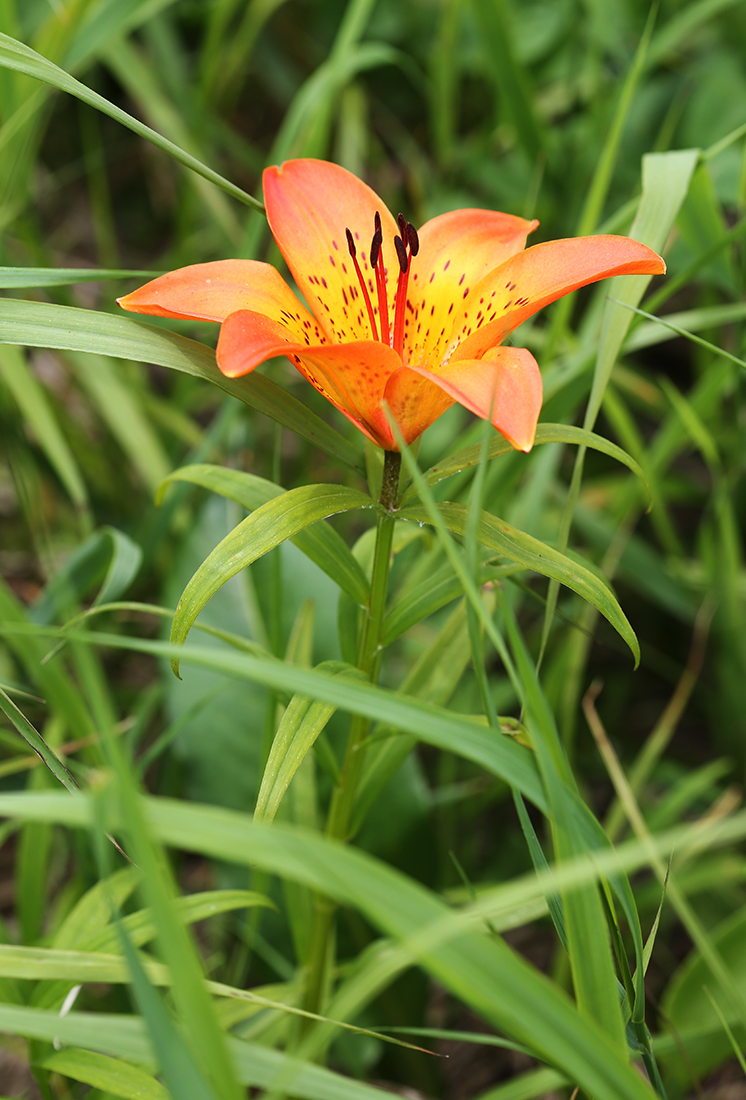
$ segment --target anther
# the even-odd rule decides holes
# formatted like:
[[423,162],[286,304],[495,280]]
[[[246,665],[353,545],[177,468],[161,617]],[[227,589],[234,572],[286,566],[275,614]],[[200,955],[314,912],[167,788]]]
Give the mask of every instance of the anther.
[[377,228],[372,239],[370,251],[370,265],[374,270],[377,266],[380,254],[382,242],[382,232],[380,228]]
[[410,249],[411,256],[417,256],[419,249],[419,240],[417,232],[415,228],[411,223],[406,223],[406,239]]
[[397,219],[399,229],[402,239],[406,244],[407,238],[407,222],[402,213],[399,213]]
[[399,236],[395,236],[394,242],[402,274],[406,273],[409,261],[406,246],[404,242]]
[[348,246],[349,251],[352,258],[355,259],[356,257],[356,247],[354,241],[353,236],[349,228],[345,229]]

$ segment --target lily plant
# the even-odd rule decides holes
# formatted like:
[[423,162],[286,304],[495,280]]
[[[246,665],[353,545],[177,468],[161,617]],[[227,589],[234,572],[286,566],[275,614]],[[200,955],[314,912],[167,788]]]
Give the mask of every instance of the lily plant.
[[[533,446],[542,400],[540,368],[530,351],[503,342],[525,320],[566,293],[613,275],[664,273],[664,261],[642,243],[620,236],[595,236],[551,241],[526,248],[527,237],[539,224],[508,214],[477,209],[458,210],[435,217],[417,230],[402,214],[395,218],[372,189],[345,169],[316,159],[296,159],[264,171],[263,188],[269,226],[299,293],[269,263],[235,259],[192,265],[161,276],[118,301],[124,309],[143,314],[221,323],[216,355],[220,371],[232,378],[248,374],[266,360],[282,355],[368,439],[386,453],[368,600],[359,631],[357,667],[374,683],[378,678],[400,468],[400,442],[410,445],[455,401],[490,422],[515,449],[526,452]],[[345,756],[330,807],[326,835],[343,840],[349,837],[370,722],[362,715],[353,715]],[[309,956],[305,1008],[312,1013],[320,1011],[327,985],[333,904],[320,895],[316,903]]]

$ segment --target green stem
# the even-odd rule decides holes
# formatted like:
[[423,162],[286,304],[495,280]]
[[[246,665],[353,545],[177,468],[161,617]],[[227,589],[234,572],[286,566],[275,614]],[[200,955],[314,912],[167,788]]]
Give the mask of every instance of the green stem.
[[[359,645],[357,666],[373,684],[377,682],[381,664],[383,624],[386,604],[401,460],[400,452],[386,451],[380,500],[386,511],[380,514],[378,520],[368,606]],[[355,714],[351,721],[347,745],[338,783],[332,798],[326,826],[326,836],[344,842],[349,839],[350,824],[365,757],[365,744],[370,728],[370,719]],[[316,895],[308,963],[308,980],[304,1007],[310,1012],[319,1013],[323,1004],[330,960],[329,942],[332,934],[335,905],[328,897]]]

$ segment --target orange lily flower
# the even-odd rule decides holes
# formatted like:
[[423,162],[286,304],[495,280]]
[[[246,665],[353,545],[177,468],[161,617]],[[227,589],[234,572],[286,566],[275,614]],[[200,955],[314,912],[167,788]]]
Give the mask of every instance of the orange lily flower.
[[264,170],[263,187],[269,226],[307,306],[270,264],[247,260],[228,260],[190,266],[162,276],[118,301],[124,309],[145,314],[221,322],[216,362],[227,377],[244,376],[269,358],[285,354],[310,383],[369,439],[386,450],[398,449],[385,410],[386,405],[409,444],[456,401],[493,424],[514,447],[527,452],[532,447],[542,399],[539,365],[528,351],[501,343],[525,319],[568,292],[615,274],[663,274],[665,262],[645,245],[621,236],[596,236],[552,241],[525,249],[527,236],[539,223],[496,212],[468,209],[443,214],[427,222],[418,232],[400,214],[397,221],[370,187],[339,166],[314,159],[298,159]]

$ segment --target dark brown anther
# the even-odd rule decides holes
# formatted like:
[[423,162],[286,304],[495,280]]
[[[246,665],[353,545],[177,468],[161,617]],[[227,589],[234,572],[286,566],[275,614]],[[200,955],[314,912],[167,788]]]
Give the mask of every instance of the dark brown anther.
[[370,250],[370,264],[371,268],[375,269],[378,263],[382,242],[382,231],[378,225],[373,237]]
[[402,274],[406,273],[408,266],[408,261],[407,250],[403,240],[398,236],[394,236],[394,243]]
[[402,239],[406,244],[407,238],[407,222],[402,213],[399,213],[397,219],[399,230]]
[[354,241],[353,236],[349,228],[345,230],[347,239],[348,247],[350,254],[353,259],[356,257],[356,247]]
[[382,225],[380,213],[377,210],[374,216],[374,229],[376,233],[382,234]]
[[411,223],[407,223],[406,228],[406,239],[413,257],[417,255],[419,250],[419,240],[417,232],[415,228]]

